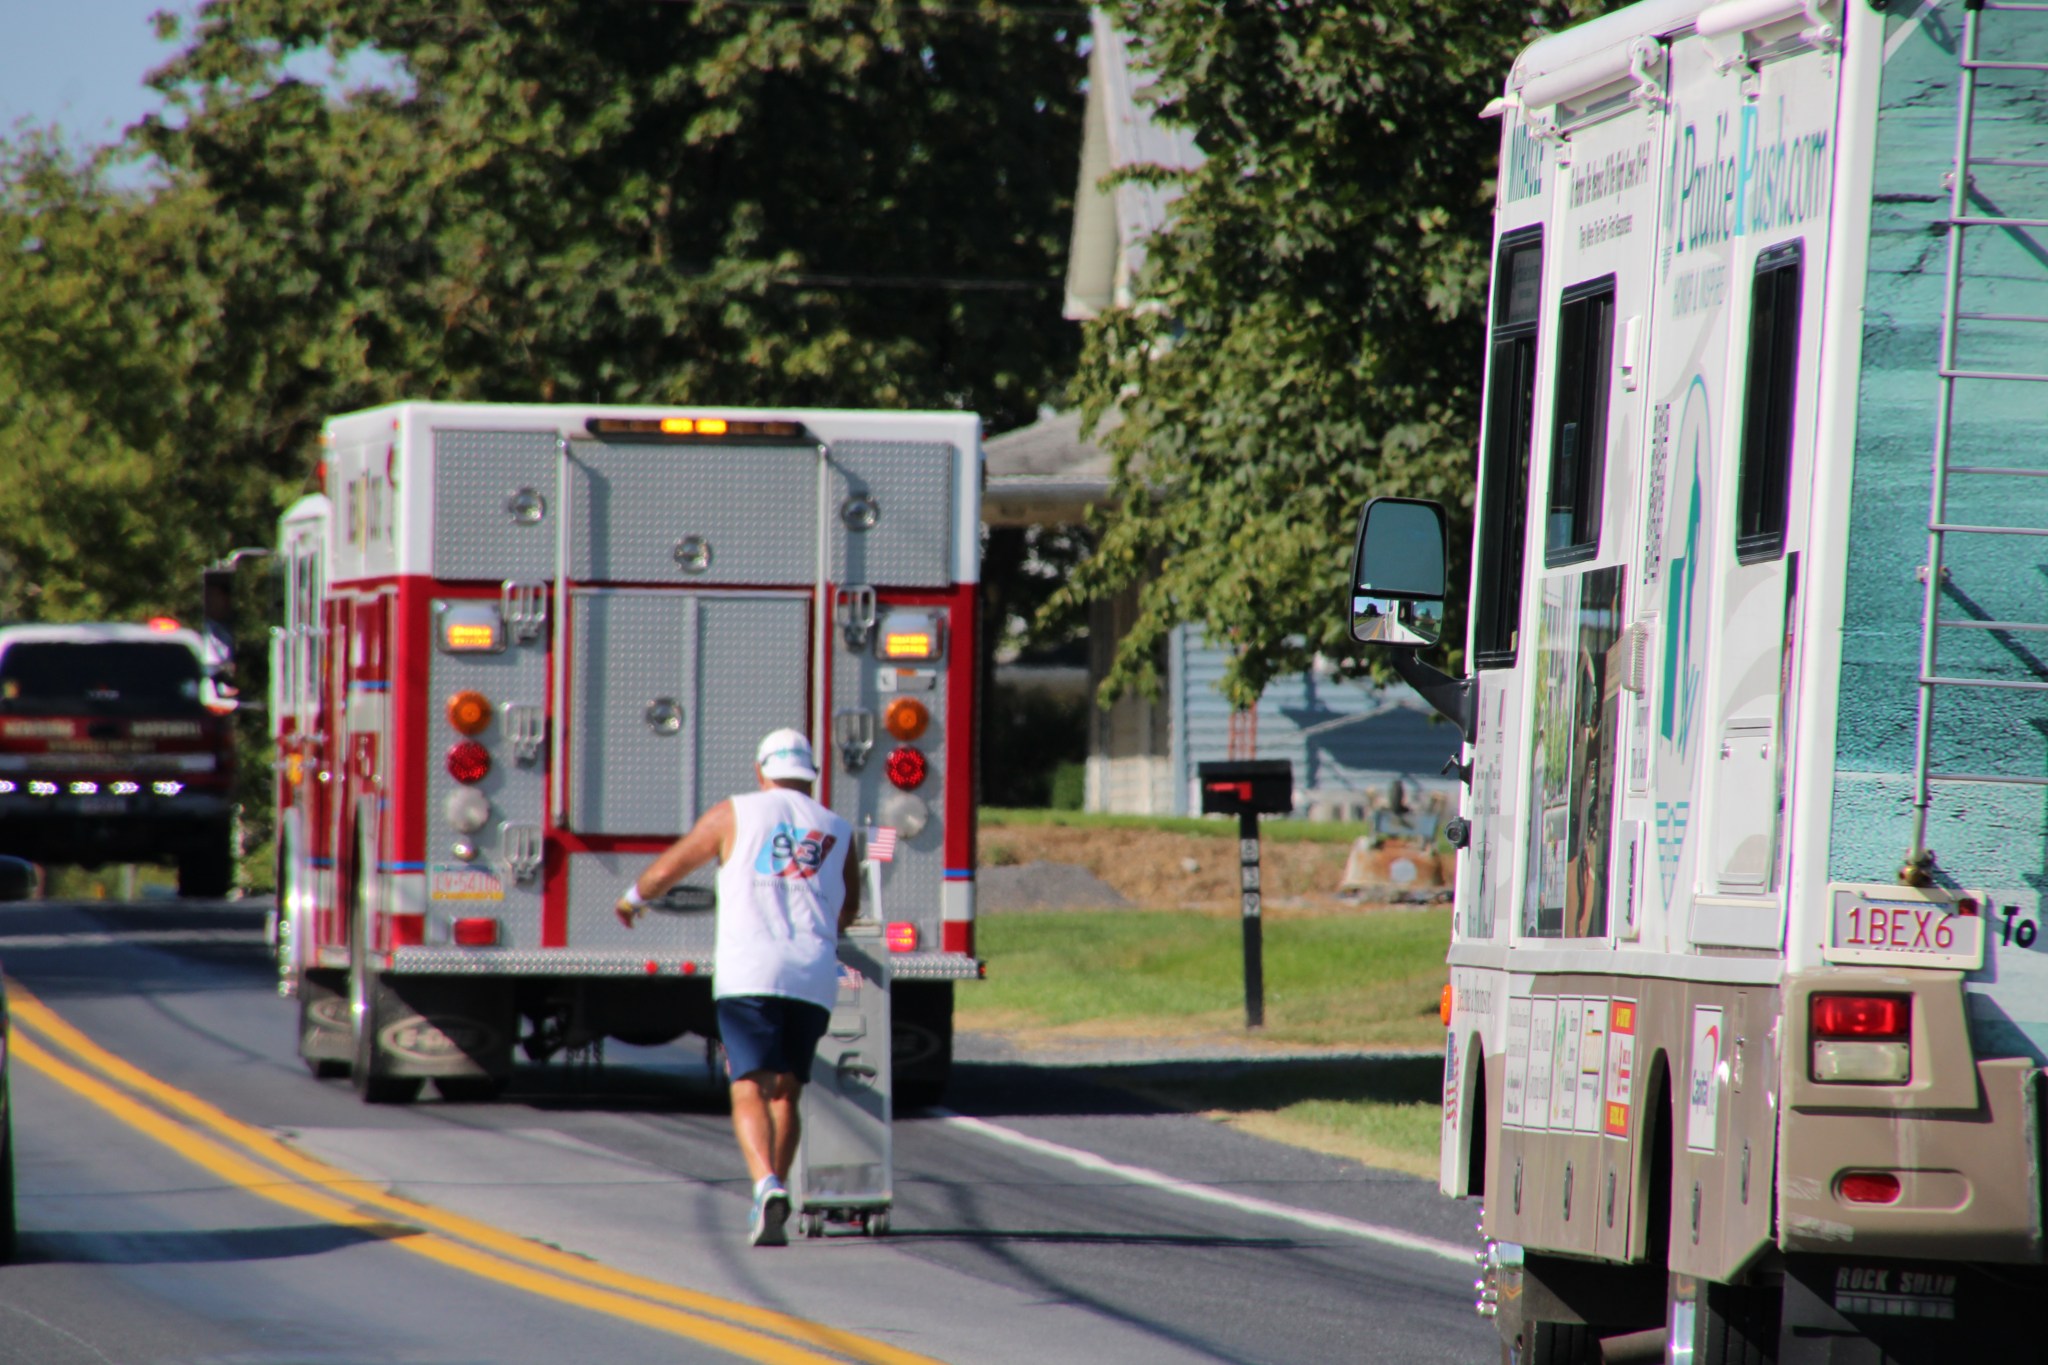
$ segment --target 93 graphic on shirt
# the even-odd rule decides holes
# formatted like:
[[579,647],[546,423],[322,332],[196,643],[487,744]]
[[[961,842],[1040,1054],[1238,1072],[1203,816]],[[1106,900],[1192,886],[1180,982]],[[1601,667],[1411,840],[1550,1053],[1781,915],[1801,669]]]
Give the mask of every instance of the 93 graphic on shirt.
[[786,822],[778,822],[767,840],[762,845],[753,868],[758,875],[804,880],[816,877],[835,844],[835,837],[820,830],[801,828]]

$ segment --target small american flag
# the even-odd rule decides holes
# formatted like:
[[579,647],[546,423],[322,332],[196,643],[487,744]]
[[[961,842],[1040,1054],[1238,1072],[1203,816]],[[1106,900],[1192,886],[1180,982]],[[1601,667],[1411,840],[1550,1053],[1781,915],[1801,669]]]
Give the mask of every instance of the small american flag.
[[866,852],[867,860],[878,863],[892,862],[897,840],[897,829],[889,827],[870,827],[866,832]]

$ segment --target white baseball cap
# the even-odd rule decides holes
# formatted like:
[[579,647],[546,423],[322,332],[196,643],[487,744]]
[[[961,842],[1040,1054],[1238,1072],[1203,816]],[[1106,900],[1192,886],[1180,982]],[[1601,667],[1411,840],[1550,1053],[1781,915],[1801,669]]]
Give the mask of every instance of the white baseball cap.
[[756,760],[763,777],[773,780],[791,780],[816,781],[818,773],[812,748],[806,736],[796,729],[784,728],[772,732],[764,737],[757,749]]

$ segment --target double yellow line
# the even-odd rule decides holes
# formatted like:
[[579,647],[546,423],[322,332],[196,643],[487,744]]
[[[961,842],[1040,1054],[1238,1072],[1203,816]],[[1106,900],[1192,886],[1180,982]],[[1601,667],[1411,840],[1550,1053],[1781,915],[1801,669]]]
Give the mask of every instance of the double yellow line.
[[198,1097],[166,1084],[99,1046],[10,978],[5,985],[15,1028],[11,1046],[13,1058],[219,1177],[266,1199],[336,1225],[363,1230],[409,1252],[480,1278],[703,1344],[764,1365],[940,1365],[928,1357],[806,1320],[611,1269],[447,1211],[393,1195],[362,1178],[311,1158],[259,1128],[243,1123]]

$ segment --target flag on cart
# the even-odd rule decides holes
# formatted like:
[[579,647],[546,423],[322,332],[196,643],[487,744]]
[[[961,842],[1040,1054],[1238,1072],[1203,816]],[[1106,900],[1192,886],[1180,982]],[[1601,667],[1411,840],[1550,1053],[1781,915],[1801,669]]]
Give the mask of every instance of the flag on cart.
[[870,827],[866,832],[866,859],[878,863],[892,862],[897,840],[897,829],[890,827]]

